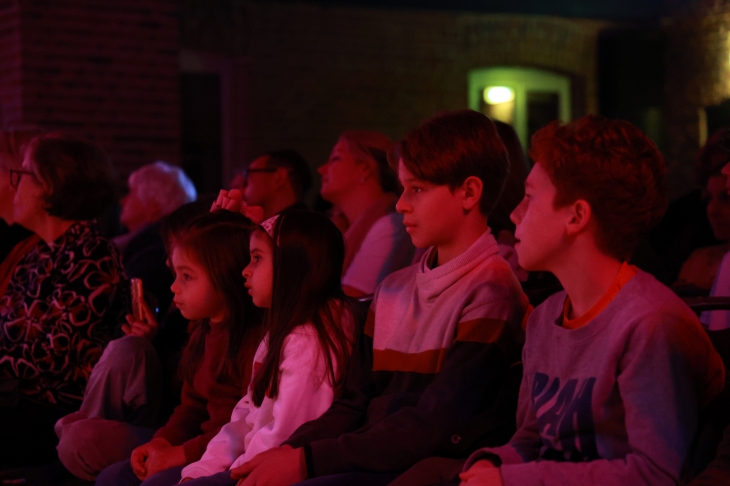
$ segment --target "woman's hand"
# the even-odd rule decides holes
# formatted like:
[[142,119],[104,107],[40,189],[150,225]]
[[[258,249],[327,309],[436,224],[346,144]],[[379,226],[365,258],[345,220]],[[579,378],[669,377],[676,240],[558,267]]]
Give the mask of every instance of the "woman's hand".
[[142,320],[136,320],[132,314],[127,314],[126,316],[127,324],[122,324],[121,328],[125,335],[130,335],[142,337],[152,341],[156,335],[159,329],[159,325],[156,320],[155,315],[149,308],[146,302],[142,298],[141,307],[144,315]]
[[150,442],[142,445],[133,450],[130,461],[133,471],[138,478],[142,481],[161,471],[186,464],[186,460],[183,447],[181,446],[172,446],[166,439],[160,438],[156,438]]
[[488,460],[480,460],[475,463],[466,471],[460,474],[461,485],[476,486],[503,486],[503,483],[500,469]]

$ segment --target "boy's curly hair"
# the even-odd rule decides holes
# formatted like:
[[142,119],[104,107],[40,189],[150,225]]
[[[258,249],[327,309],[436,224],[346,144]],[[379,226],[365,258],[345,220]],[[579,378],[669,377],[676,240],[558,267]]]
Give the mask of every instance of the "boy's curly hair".
[[658,223],[664,214],[668,205],[667,196],[666,166],[663,157],[653,142],[642,132],[629,122],[589,115],[563,125],[556,121],[533,134],[530,156],[547,171],[557,191],[553,207],[563,207],[580,199],[588,201],[596,220],[596,241],[602,252],[627,261],[638,244],[641,236]]

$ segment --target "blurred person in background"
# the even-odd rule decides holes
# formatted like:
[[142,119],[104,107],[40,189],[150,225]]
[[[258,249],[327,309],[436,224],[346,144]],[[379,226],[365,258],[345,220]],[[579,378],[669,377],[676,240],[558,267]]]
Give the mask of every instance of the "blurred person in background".
[[322,179],[320,193],[323,198],[333,204],[333,210],[346,218],[348,225],[344,234],[346,249],[342,280],[343,288],[348,295],[357,296],[372,294],[376,286],[389,274],[410,264],[413,257],[414,248],[403,224],[403,216],[396,212],[395,207],[399,192],[398,180],[387,162],[387,154],[393,144],[389,137],[376,131],[355,130],[342,133],[331,153],[327,162],[317,169]]
[[145,292],[153,295],[157,301],[153,307],[157,307],[159,314],[164,315],[172,299],[171,285],[173,281],[173,275],[165,264],[167,256],[160,233],[160,220],[170,214],[182,205],[196,200],[197,192],[192,182],[182,169],[162,161],[158,161],[140,168],[131,173],[128,179],[129,193],[121,199],[121,208],[120,223],[130,231],[112,240],[121,252],[123,264],[129,278],[142,278]]
[[[312,185],[311,175],[308,163],[299,153],[293,150],[281,150],[267,153],[253,160],[240,174],[241,178],[243,198],[248,205],[262,207],[264,211],[264,218],[268,219],[286,209],[294,207],[306,209],[305,198]],[[232,184],[237,183],[238,178],[234,178]]]
[[727,178],[721,171],[730,160],[730,129],[724,128],[713,133],[699,153],[695,162],[695,170],[703,192],[703,197],[706,202],[706,213],[714,238],[720,243],[699,248],[693,251],[681,267],[680,273],[673,287],[676,292],[687,295],[707,295],[713,285],[718,268],[725,254],[730,248],[730,197],[726,189]]
[[525,282],[529,274],[519,266],[514,248],[516,241],[514,237],[515,225],[510,219],[510,215],[524,197],[524,185],[528,172],[524,154],[520,141],[513,127],[506,123],[497,120],[493,120],[495,124],[497,131],[507,150],[510,164],[510,169],[506,180],[504,189],[494,209],[489,216],[489,226],[498,243],[500,254],[510,265],[513,271],[520,281]]

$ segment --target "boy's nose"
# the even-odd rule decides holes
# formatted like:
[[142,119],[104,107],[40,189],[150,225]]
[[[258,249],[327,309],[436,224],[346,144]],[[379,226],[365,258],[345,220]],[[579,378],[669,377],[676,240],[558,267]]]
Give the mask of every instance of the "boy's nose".
[[395,205],[396,211],[402,214],[405,214],[410,208],[407,204],[404,199],[404,195],[402,193]]
[[513,223],[518,224],[519,224],[523,216],[524,211],[523,208],[523,203],[520,203],[512,212],[510,215],[510,219]]

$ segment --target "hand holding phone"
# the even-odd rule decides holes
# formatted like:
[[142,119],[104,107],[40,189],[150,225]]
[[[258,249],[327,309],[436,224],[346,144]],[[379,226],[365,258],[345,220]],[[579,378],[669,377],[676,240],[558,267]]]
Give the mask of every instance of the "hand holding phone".
[[151,341],[155,336],[159,328],[155,315],[149,308],[144,298],[142,279],[136,278],[131,278],[132,302],[132,314],[126,315],[127,324],[122,324],[122,331],[127,335],[133,335],[147,338]]

